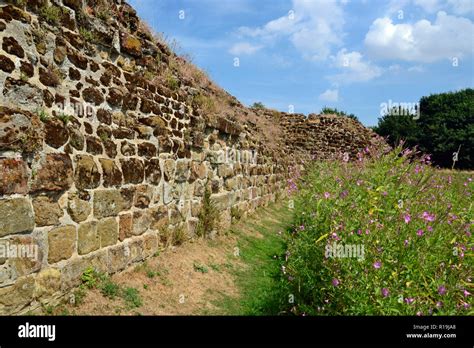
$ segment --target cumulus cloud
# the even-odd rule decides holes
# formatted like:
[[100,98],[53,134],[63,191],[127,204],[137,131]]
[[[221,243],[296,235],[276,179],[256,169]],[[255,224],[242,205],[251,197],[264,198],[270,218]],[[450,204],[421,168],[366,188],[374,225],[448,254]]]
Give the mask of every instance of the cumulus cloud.
[[474,2],[471,0],[447,0],[448,4],[451,8],[454,13],[460,15],[466,14],[474,12]]
[[440,9],[441,5],[441,4],[440,0],[414,0],[414,4],[420,7],[425,11],[429,13],[433,13]]
[[442,11],[439,11],[433,23],[424,19],[412,24],[406,23],[398,24],[394,24],[391,19],[386,17],[376,19],[372,24],[366,36],[364,41],[368,51],[372,56],[383,59],[398,59],[407,61],[422,62],[432,62],[443,59],[449,59],[453,57],[463,57],[472,54],[472,35],[474,31],[474,25],[469,19],[449,15]]
[[356,51],[349,52],[345,49],[343,49],[338,52],[336,56],[330,56],[334,66],[341,69],[343,73],[329,76],[330,80],[335,83],[346,84],[356,82],[366,82],[382,75],[383,69],[365,59],[361,53]]
[[229,49],[229,53],[233,54],[234,55],[251,55],[258,51],[258,50],[262,48],[262,46],[253,45],[247,42],[240,42],[235,44]]
[[335,1],[319,0],[292,0],[293,9],[286,15],[266,23],[264,26],[255,28],[243,27],[239,28],[239,34],[261,40],[265,42],[271,41],[281,38],[288,38],[295,48],[308,60],[323,60],[328,58],[331,52],[331,47],[343,44],[342,43],[344,20],[343,5],[346,1],[339,2]]
[[337,89],[331,90],[332,89],[327,89],[326,91],[319,95],[319,99],[323,101],[330,102],[338,102],[339,98],[339,93]]

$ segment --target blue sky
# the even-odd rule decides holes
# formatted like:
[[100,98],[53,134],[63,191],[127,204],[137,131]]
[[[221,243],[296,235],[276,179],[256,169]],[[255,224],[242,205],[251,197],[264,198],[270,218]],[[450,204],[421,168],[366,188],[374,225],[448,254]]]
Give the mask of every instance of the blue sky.
[[380,114],[381,104],[391,102],[417,103],[420,97],[434,93],[453,91],[474,86],[474,0],[228,0],[128,0],[140,16],[156,31],[179,43],[178,53],[190,53],[195,64],[206,71],[216,83],[247,105],[260,101],[269,107],[288,112],[292,106],[296,113],[319,112],[324,105],[356,114],[365,125],[375,125]]

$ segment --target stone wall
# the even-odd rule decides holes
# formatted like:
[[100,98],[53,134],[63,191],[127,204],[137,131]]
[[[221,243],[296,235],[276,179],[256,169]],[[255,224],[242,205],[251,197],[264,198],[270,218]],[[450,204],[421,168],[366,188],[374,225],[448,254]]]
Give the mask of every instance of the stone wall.
[[[285,141],[271,147],[259,134],[258,127],[250,122],[239,122],[223,115],[211,118],[196,100],[197,87],[182,80],[175,89],[151,81],[150,74],[158,73],[160,64],[170,64],[173,54],[144,30],[134,10],[121,0],[0,0],[0,314],[23,313],[56,300],[80,283],[80,275],[89,265],[103,272],[114,273],[151,256],[176,233],[194,237],[205,190],[212,192],[212,200],[219,209],[222,228],[230,226],[232,214],[249,212],[273,200],[285,187],[287,164],[293,160],[292,153],[333,150],[328,144],[339,139],[339,132],[326,125],[326,121],[309,121],[299,115],[278,115]],[[363,136],[356,141],[344,133],[336,146],[351,150],[368,145],[370,131],[358,126]],[[36,251],[35,257],[4,257],[7,251]],[[247,114],[254,111],[235,106]],[[261,115],[261,121],[274,115]]]

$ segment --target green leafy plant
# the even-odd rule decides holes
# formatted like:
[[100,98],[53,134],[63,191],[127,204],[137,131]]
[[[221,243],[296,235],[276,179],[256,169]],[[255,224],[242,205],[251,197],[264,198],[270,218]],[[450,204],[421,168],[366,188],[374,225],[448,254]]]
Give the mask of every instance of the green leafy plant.
[[126,287],[128,288],[123,289],[121,295],[127,304],[129,308],[137,308],[141,306],[142,306],[142,300],[140,296],[139,292],[137,289],[130,287]]
[[100,279],[100,275],[93,267],[89,267],[84,270],[84,271],[81,277],[81,280],[84,285],[90,289],[95,288],[97,284]]
[[168,72],[166,75],[166,80],[165,78],[166,86],[169,88],[174,91],[178,90],[179,86],[179,82],[177,78],[169,71]]
[[119,295],[120,290],[120,286],[112,281],[110,278],[106,278],[102,283],[100,286],[100,290],[103,296],[112,299]]
[[52,25],[59,25],[62,14],[62,10],[60,7],[53,5],[45,5],[40,9],[39,13],[40,17],[48,23]]
[[198,263],[194,263],[193,265],[194,271],[202,273],[208,273],[209,270],[208,269],[205,265],[202,265]]
[[263,103],[259,102],[256,102],[254,103],[250,106],[253,109],[261,110],[265,109],[265,105]]
[[80,29],[79,27],[79,32],[83,39],[87,41],[92,43],[97,41],[97,37],[96,37],[95,33],[83,27],[81,27]]
[[37,112],[38,117],[39,117],[42,122],[47,122],[49,119],[50,118],[47,112],[43,109],[39,109]]
[[62,121],[64,125],[66,125],[70,122],[71,118],[72,117],[63,113],[62,113],[58,115],[57,114],[57,118]]
[[219,222],[220,218],[219,216],[219,212],[215,204],[211,198],[211,190],[207,186],[202,200],[202,204],[201,209],[198,216],[199,220],[196,230],[196,235],[200,237],[205,237],[215,230],[219,227]]

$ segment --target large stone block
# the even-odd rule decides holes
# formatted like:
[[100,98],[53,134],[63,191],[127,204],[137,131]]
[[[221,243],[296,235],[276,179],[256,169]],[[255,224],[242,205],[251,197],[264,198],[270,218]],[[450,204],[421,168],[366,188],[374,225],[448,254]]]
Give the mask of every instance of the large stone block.
[[175,180],[178,182],[183,182],[188,180],[190,173],[190,161],[181,159],[176,161],[176,165]]
[[28,180],[27,167],[25,163],[22,159],[0,158],[0,195],[14,194],[16,193],[20,194],[24,194],[28,192],[27,182]]
[[38,167],[31,186],[32,191],[64,191],[70,188],[73,182],[73,171],[72,162],[68,154],[55,153],[53,154],[48,154],[40,160]]
[[8,235],[30,231],[34,228],[35,224],[33,209],[31,204],[27,198],[15,198],[8,200],[0,200],[0,237]]
[[18,235],[10,238],[0,239],[0,287],[14,283],[18,277],[20,277],[39,271],[41,268],[42,254],[39,243],[33,237],[29,236]]
[[51,264],[58,262],[62,260],[69,259],[73,254],[75,250],[76,244],[76,230],[75,226],[63,226],[51,230],[48,234],[48,242],[49,246],[48,253],[48,262]]
[[151,158],[153,159],[145,160],[145,175],[146,181],[152,184],[157,185],[160,183],[161,179],[161,172],[160,163],[158,158]]
[[69,193],[68,212],[71,217],[74,221],[78,223],[86,220],[92,211],[92,207],[90,201],[90,197],[88,193],[82,192],[77,193]]
[[19,278],[14,285],[4,287],[0,289],[0,313],[12,313],[17,312],[26,307],[32,301],[34,290],[35,285],[35,281],[34,276],[30,275],[28,276]]
[[100,248],[100,238],[97,232],[97,221],[89,221],[91,222],[86,222],[79,225],[78,232],[78,254],[82,255],[87,254]]
[[99,160],[100,162],[102,167],[103,175],[103,185],[106,187],[110,187],[117,186],[121,185],[122,181],[122,173],[116,164],[113,160],[105,159],[101,159]]
[[121,214],[119,217],[119,240],[121,241],[125,240],[125,239],[133,236],[133,216],[130,212],[125,214]]
[[120,160],[125,184],[130,184],[128,183],[137,184],[142,183],[144,179],[144,165],[142,161],[138,159],[134,158],[124,159]]
[[117,216],[122,210],[124,205],[122,196],[119,190],[112,189],[108,190],[98,190],[94,192],[94,216],[97,218],[101,218],[113,216]]
[[97,165],[91,156],[84,156],[80,155],[76,157],[76,168],[74,180],[77,188],[81,190],[92,189],[98,187],[100,183],[100,173]]
[[59,269],[53,268],[47,268],[40,271],[36,277],[35,280],[34,298],[41,301],[41,299],[48,300],[52,296],[59,293],[61,289],[61,273]]
[[146,210],[142,211],[135,211],[133,214],[133,234],[136,235],[140,235],[146,232],[149,228],[152,222],[152,217],[150,211]]
[[164,176],[165,180],[170,181],[174,179],[175,172],[176,166],[176,161],[172,159],[167,159],[163,162],[163,166]]
[[59,220],[64,214],[58,203],[54,198],[46,196],[37,196],[32,201],[35,214],[35,221],[38,227],[45,226],[55,225],[59,224]]
[[118,240],[119,232],[119,227],[116,218],[108,218],[98,222],[97,228],[97,232],[100,237],[100,242],[101,248],[112,245],[116,244]]

